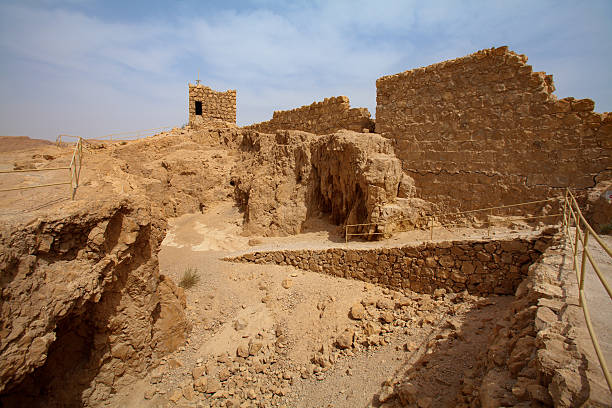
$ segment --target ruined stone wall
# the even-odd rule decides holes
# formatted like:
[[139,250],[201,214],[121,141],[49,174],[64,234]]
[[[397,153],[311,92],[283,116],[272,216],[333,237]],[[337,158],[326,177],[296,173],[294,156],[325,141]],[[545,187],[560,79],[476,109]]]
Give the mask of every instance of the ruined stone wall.
[[537,260],[550,243],[550,236],[539,238],[523,238],[488,241],[459,241],[426,243],[418,245],[393,248],[357,249],[334,248],[325,250],[291,250],[267,252],[256,252],[225,260],[244,262],[269,263],[295,266],[302,269],[389,286],[398,289],[409,289],[421,293],[433,293],[435,289],[443,288],[453,292],[459,292],[467,289],[471,294],[512,294],[526,275],[530,265]]
[[437,203],[446,210],[483,208],[494,205],[514,203],[556,195],[566,186],[578,189],[593,187],[599,179],[610,176],[612,137],[612,114],[595,113],[593,100],[566,98],[558,101],[553,94],[554,88],[552,76],[541,72],[533,72],[524,55],[518,55],[503,47],[479,51],[467,56],[377,79],[376,132],[395,141],[396,155],[402,160],[404,171],[415,179],[418,197]]
[[[232,123],[236,124],[236,90],[229,90],[225,92],[217,92],[206,86],[189,84],[189,124],[193,126],[204,122],[215,121],[220,121]],[[201,102],[202,106],[202,115],[196,115],[196,102]]]
[[608,390],[591,342],[578,298],[578,286],[575,273],[571,267],[571,251],[567,245],[553,245],[544,252],[541,260],[529,267],[528,277],[517,288],[515,299],[505,317],[499,321],[491,335],[484,368],[484,375],[479,385],[464,381],[471,386],[463,389],[463,403],[473,403],[473,389],[478,387],[478,397],[481,406],[516,406],[529,401],[539,401],[543,406],[568,407],[585,406],[602,407],[612,405],[612,396]]
[[265,133],[272,133],[278,130],[299,130],[317,134],[329,134],[341,129],[351,130],[361,132],[365,129],[372,132],[374,129],[374,123],[370,118],[370,112],[365,108],[350,108],[349,98],[345,96],[339,96],[337,97],[326,98],[321,102],[315,102],[309,105],[286,111],[275,111],[271,120],[247,126],[246,128]]

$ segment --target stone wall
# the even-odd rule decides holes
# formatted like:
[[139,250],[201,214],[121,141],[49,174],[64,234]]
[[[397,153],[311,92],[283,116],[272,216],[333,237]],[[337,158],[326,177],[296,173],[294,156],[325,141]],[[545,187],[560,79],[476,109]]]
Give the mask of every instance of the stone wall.
[[435,289],[441,288],[454,292],[459,292],[467,289],[471,294],[512,294],[526,275],[529,267],[552,242],[549,236],[498,240],[434,242],[417,245],[392,248],[360,249],[335,248],[324,250],[292,250],[250,253],[225,260],[242,262],[269,263],[295,266],[299,268],[346,278],[351,278],[399,289],[409,289],[421,293],[433,293]]
[[[561,245],[552,245],[544,253],[540,261],[530,266],[528,276],[518,287],[513,302],[504,319],[498,322],[490,337],[482,380],[477,389],[481,407],[516,406],[536,401],[545,406],[566,407],[589,406],[597,407],[612,406],[612,396],[608,390],[588,333],[582,310],[579,305],[576,275],[572,268],[571,250]],[[471,388],[464,388],[464,403],[474,403]]]
[[556,100],[552,76],[541,72],[533,72],[524,55],[518,55],[504,47],[483,50],[467,56],[377,79],[376,132],[394,141],[398,157],[403,161],[403,170],[415,179],[418,197],[437,203],[445,210],[470,209],[521,202],[559,194],[564,187],[583,189],[592,187],[602,178],[610,178],[612,143],[612,114],[593,113],[594,103],[589,99],[576,100],[571,98]]
[[336,97],[326,98],[321,102],[315,102],[309,105],[286,111],[275,111],[271,120],[247,126],[246,128],[265,133],[273,133],[277,130],[299,130],[317,134],[328,134],[333,133],[340,129],[346,129],[361,132],[365,129],[372,132],[374,129],[374,123],[370,118],[370,112],[365,108],[350,108],[349,98],[345,96],[340,96]]
[[[221,121],[236,124],[236,90],[229,90],[225,92],[217,92],[206,86],[200,84],[194,85],[189,83],[189,124],[192,126],[211,121]],[[201,102],[202,106],[202,115],[196,115],[196,102]]]

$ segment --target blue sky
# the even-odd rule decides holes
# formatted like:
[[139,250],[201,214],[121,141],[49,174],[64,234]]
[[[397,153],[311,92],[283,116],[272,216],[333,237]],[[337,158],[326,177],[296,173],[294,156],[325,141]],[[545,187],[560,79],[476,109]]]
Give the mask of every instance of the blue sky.
[[0,0],[0,135],[22,135],[53,140],[60,132],[93,137],[113,132],[137,130],[161,126],[179,126],[187,121],[187,83],[199,76],[203,83],[217,90],[237,89],[239,126],[269,119],[274,110],[290,109],[332,96],[347,95],[353,107],[367,107],[374,116],[377,78],[464,55],[493,46],[507,45],[514,51],[527,55],[535,70],[553,74],[558,97],[593,98],[597,112],[612,111],[612,1],[581,1],[382,1],[180,1]]

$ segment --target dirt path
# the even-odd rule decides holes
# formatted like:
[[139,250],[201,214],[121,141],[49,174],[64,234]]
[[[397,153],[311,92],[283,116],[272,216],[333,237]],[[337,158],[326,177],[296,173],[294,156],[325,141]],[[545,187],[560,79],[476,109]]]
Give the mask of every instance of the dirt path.
[[[585,277],[585,294],[593,322],[594,329],[598,337],[598,340],[606,358],[608,364],[612,364],[612,332],[611,328],[612,304],[612,300],[609,296],[594,270],[589,261],[586,261],[587,271]],[[588,245],[589,251],[597,264],[608,283],[612,285],[612,259],[596,241],[591,239]],[[612,236],[600,236],[610,249],[612,247]],[[579,259],[581,259],[582,253],[580,250]]]
[[[159,256],[161,272],[179,282],[186,268],[197,268],[201,279],[194,288],[187,290],[187,314],[194,326],[187,344],[168,357],[145,379],[118,393],[110,403],[114,406],[150,407],[159,406],[222,406],[361,407],[380,405],[380,398],[385,399],[385,387],[409,377],[423,389],[423,397],[431,398],[432,406],[450,406],[461,389],[465,371],[471,369],[477,356],[485,347],[487,335],[511,298],[502,296],[493,301],[464,294],[460,296],[441,294],[435,299],[427,295],[399,293],[373,285],[300,270],[285,266],[228,263],[220,260],[228,254],[257,248],[337,245],[338,235],[334,228],[320,222],[305,234],[278,239],[264,238],[253,241],[239,235],[241,214],[229,204],[222,204],[197,215],[186,215],[172,221]],[[349,310],[356,304],[364,305],[365,315],[359,320],[349,318]],[[253,343],[262,345],[261,351],[247,357],[240,357],[240,347],[250,348]],[[346,333],[352,333],[352,344],[346,348],[339,347],[337,341]],[[201,378],[214,385],[212,389],[198,388]],[[373,245],[365,242],[356,242],[349,245]]]

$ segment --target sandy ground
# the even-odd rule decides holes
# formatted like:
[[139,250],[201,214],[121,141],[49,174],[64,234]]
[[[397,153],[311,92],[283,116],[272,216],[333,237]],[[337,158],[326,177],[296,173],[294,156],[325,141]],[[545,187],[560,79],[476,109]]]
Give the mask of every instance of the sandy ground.
[[[288,266],[237,264],[221,261],[227,255],[241,251],[277,247],[289,248],[346,245],[340,231],[320,220],[313,223],[313,232],[282,238],[259,238],[254,241],[240,235],[241,214],[228,203],[210,209],[204,214],[191,214],[172,220],[160,254],[160,270],[178,282],[186,268],[197,268],[202,279],[194,288],[187,290],[187,313],[194,325],[188,344],[162,362],[163,381],[152,385],[150,377],[119,393],[110,403],[114,406],[164,406],[170,396],[192,379],[191,370],[211,359],[235,358],[237,345],[245,338],[256,336],[273,341],[279,329],[284,335],[285,346],[275,351],[275,363],[243,387],[258,389],[257,401],[263,406],[312,407],[358,407],[379,406],[378,398],[385,385],[410,377],[422,387],[423,396],[431,398],[437,406],[452,406],[466,370],[470,370],[479,354],[486,348],[487,335],[512,298],[479,299],[452,306],[442,301],[433,303],[430,310],[422,311],[416,306],[404,311],[415,318],[414,324],[397,321],[397,327],[389,326],[384,334],[385,344],[338,354],[336,363],[322,374],[300,375],[310,366],[313,355],[325,344],[331,344],[342,331],[355,325],[348,315],[350,306],[365,299],[388,298],[399,295],[377,286],[296,269]],[[199,394],[191,401],[181,398],[177,401],[179,406],[220,406],[222,400]],[[461,338],[452,337],[444,323],[450,307],[460,323]],[[249,322],[243,330],[235,330],[236,321]],[[425,354],[433,342],[439,346],[434,354]],[[364,242],[350,242],[351,246],[383,245]],[[286,388],[279,395],[274,392],[278,386]],[[288,278],[292,284],[288,289],[282,285]],[[143,397],[146,392],[156,394],[148,400]],[[170,370],[168,360],[175,366],[181,366]]]
[[[586,263],[585,286],[585,296],[593,322],[594,330],[607,361],[612,365],[612,330],[610,330],[612,311],[612,301],[597,275],[590,262],[587,259]],[[608,284],[612,284],[612,259],[596,241],[592,237],[588,244],[589,251]],[[612,236],[600,236],[608,248],[612,248]],[[580,262],[582,255],[582,251],[579,251],[578,256]]]
[[[463,386],[462,379],[473,370],[480,353],[485,349],[488,335],[504,312],[512,297],[474,298],[459,302],[394,292],[377,286],[300,270],[288,266],[237,264],[221,261],[224,257],[252,250],[345,247],[393,246],[430,240],[431,231],[415,231],[397,234],[384,242],[345,241],[342,229],[320,220],[310,221],[305,232],[297,236],[270,238],[241,236],[242,214],[228,202],[206,208],[204,214],[189,214],[169,221],[169,228],[159,256],[160,270],[178,283],[187,268],[196,268],[200,278],[199,284],[187,291],[187,314],[194,326],[187,344],[165,358],[146,378],[118,392],[107,405],[137,407],[194,406],[228,406],[227,401],[238,401],[236,406],[351,407],[377,406],[386,385],[408,378],[422,389],[422,397],[433,406],[454,406],[453,399]],[[331,345],[346,328],[355,328],[357,323],[349,318],[348,310],[356,303],[382,299],[396,299],[409,295],[411,302],[396,312],[402,318],[391,324],[382,324],[382,344],[347,351],[331,350],[336,362],[326,369],[313,372],[312,358],[322,347]],[[43,211],[58,211],[72,204],[68,185],[0,193],[0,215],[4,219],[16,218],[24,222]],[[0,170],[68,166],[73,148],[42,144],[29,150],[0,150]],[[587,296],[597,332],[608,359],[612,362],[612,337],[609,327],[612,304],[590,269],[586,280]],[[69,181],[66,171],[0,175],[0,188]],[[208,377],[224,378],[220,392],[190,395],[180,391],[193,382],[193,368],[209,369]],[[450,230],[434,228],[433,241],[487,238],[488,229],[460,228]],[[268,350],[260,364],[236,357],[238,345],[253,339],[263,342]],[[88,191],[98,189],[96,167],[103,166],[104,156],[100,155],[95,166],[84,167],[81,190],[76,194],[87,198]],[[526,225],[514,224],[491,229],[490,234],[495,237],[523,235],[533,233]],[[600,250],[593,249],[593,255],[601,264],[609,280],[612,273],[612,261]],[[381,312],[374,306],[368,306],[369,320],[378,321]],[[244,390],[253,390],[253,398],[244,398]],[[445,318],[454,318],[452,331]],[[228,379],[222,374],[229,369],[232,374]],[[608,245],[612,245],[612,237],[604,237]]]

